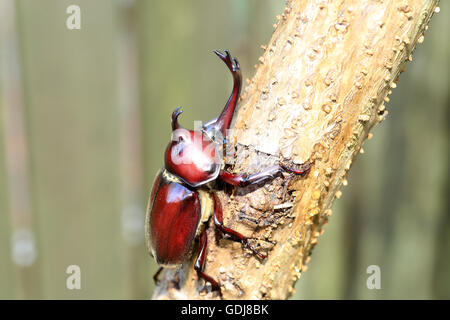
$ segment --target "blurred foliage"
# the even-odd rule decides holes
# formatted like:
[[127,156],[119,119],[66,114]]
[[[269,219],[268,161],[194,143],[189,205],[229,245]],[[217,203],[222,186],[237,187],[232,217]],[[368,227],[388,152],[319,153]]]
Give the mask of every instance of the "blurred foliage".
[[[17,40],[25,127],[28,151],[27,162],[31,201],[32,229],[36,239],[37,259],[31,267],[16,266],[11,259],[12,235],[17,227],[13,223],[5,157],[4,129],[5,85],[0,87],[0,299],[22,298],[67,299],[150,298],[153,285],[151,276],[156,269],[153,259],[148,256],[143,241],[142,228],[137,227],[138,241],[130,241],[126,234],[133,224],[127,211],[133,203],[142,216],[155,173],[162,164],[162,155],[169,138],[169,115],[176,106],[182,105],[185,111],[179,120],[188,127],[195,120],[207,121],[217,115],[225,102],[231,86],[230,76],[212,53],[213,49],[228,49],[239,58],[245,80],[254,73],[253,66],[262,52],[259,47],[270,39],[276,15],[283,10],[284,1],[254,0],[207,1],[101,0],[16,0],[15,5],[15,36]],[[450,279],[449,156],[450,43],[444,39],[445,32],[450,29],[450,5],[443,0],[440,13],[433,18],[424,43],[417,48],[387,106],[389,113],[387,120],[373,130],[374,138],[365,142],[364,151],[352,169],[341,200],[336,201],[331,219],[312,256],[308,271],[298,281],[293,299],[450,298]],[[82,290],[66,289],[66,267],[73,264],[80,265],[82,274]],[[77,3],[81,8],[81,30],[68,30],[65,25],[67,6]],[[366,286],[368,265],[381,266],[382,290],[369,290]],[[135,64],[136,93],[124,78],[124,73]],[[122,161],[141,163],[138,179]],[[121,54],[126,46],[135,46],[135,55]],[[121,41],[120,33],[134,37],[136,41]],[[128,126],[140,129],[127,133]],[[137,118],[129,117],[130,112],[136,112]]]

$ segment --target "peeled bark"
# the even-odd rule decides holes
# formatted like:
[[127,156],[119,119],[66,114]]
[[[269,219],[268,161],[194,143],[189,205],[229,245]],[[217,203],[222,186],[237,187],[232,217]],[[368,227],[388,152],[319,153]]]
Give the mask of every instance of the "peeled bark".
[[[252,243],[260,250],[268,253],[268,259],[260,261],[240,244],[229,241],[216,232],[211,222],[208,228],[208,256],[205,272],[220,280],[224,299],[286,299],[291,295],[296,280],[306,268],[312,251],[332,212],[330,208],[334,199],[341,196],[340,189],[357,154],[361,152],[364,140],[370,137],[370,129],[385,118],[387,112],[384,105],[407,61],[411,60],[414,47],[423,41],[425,31],[433,12],[438,12],[438,0],[382,1],[289,1],[283,13],[277,17],[276,29],[259,62],[257,71],[243,93],[233,124],[233,131],[229,136],[231,152],[237,155],[228,159],[231,171],[253,173],[280,161],[293,166],[308,162],[313,165],[307,177],[295,177],[287,173],[264,184],[242,188],[228,188],[218,193],[224,208],[224,224],[254,239]],[[198,281],[192,261],[179,270],[166,270],[161,276],[161,282],[155,291],[154,299],[188,299],[217,298],[217,294],[204,290],[202,281]]]

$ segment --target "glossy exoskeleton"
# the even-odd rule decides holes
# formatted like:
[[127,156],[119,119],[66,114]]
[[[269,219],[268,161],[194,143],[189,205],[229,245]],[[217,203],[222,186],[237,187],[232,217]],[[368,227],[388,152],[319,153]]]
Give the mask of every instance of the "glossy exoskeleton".
[[199,239],[199,249],[194,267],[198,275],[212,285],[212,290],[220,290],[220,286],[216,280],[204,272],[206,258],[207,240],[205,225],[212,215],[216,228],[232,240],[241,242],[243,246],[249,249],[262,260],[266,256],[252,247],[245,236],[223,225],[222,207],[218,198],[211,187],[214,180],[219,180],[223,183],[238,187],[242,187],[272,178],[283,170],[296,174],[302,175],[308,171],[309,166],[305,166],[300,170],[291,169],[281,164],[269,167],[256,174],[233,174],[226,171],[222,151],[241,89],[241,75],[239,63],[227,50],[224,54],[218,51],[214,51],[217,55],[226,65],[232,74],[234,82],[232,92],[222,112],[219,117],[202,126],[200,130],[188,130],[181,127],[177,120],[182,111],[179,106],[172,114],[172,140],[167,147],[165,153],[165,167],[158,173],[150,196],[146,218],[146,237],[149,250],[161,267],[155,275],[155,281],[163,267],[179,267],[193,255],[194,240]]

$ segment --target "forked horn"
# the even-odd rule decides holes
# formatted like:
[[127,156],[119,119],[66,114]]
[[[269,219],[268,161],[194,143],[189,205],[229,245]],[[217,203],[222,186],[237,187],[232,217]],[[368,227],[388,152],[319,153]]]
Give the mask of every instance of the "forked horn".
[[172,117],[171,123],[172,127],[172,131],[176,131],[175,130],[180,128],[181,127],[178,122],[178,117],[183,111],[181,110],[181,106],[179,106],[173,111],[172,115],[171,119]]

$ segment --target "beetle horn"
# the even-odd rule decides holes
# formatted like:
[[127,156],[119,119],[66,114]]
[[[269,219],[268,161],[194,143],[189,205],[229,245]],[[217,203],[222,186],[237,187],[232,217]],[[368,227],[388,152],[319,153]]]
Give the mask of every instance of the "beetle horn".
[[178,122],[178,117],[183,111],[181,110],[181,106],[179,106],[173,111],[172,115],[171,119],[172,118],[171,122],[172,126],[172,131],[176,130],[176,129],[180,128],[180,126]]
[[230,96],[222,112],[213,125],[215,129],[220,131],[225,138],[226,132],[229,129],[236,106],[238,101],[241,88],[241,81],[242,83],[240,67],[237,59],[232,57],[229,51],[225,49],[225,55],[217,50],[213,52],[225,63],[232,74],[233,78],[233,88]]

